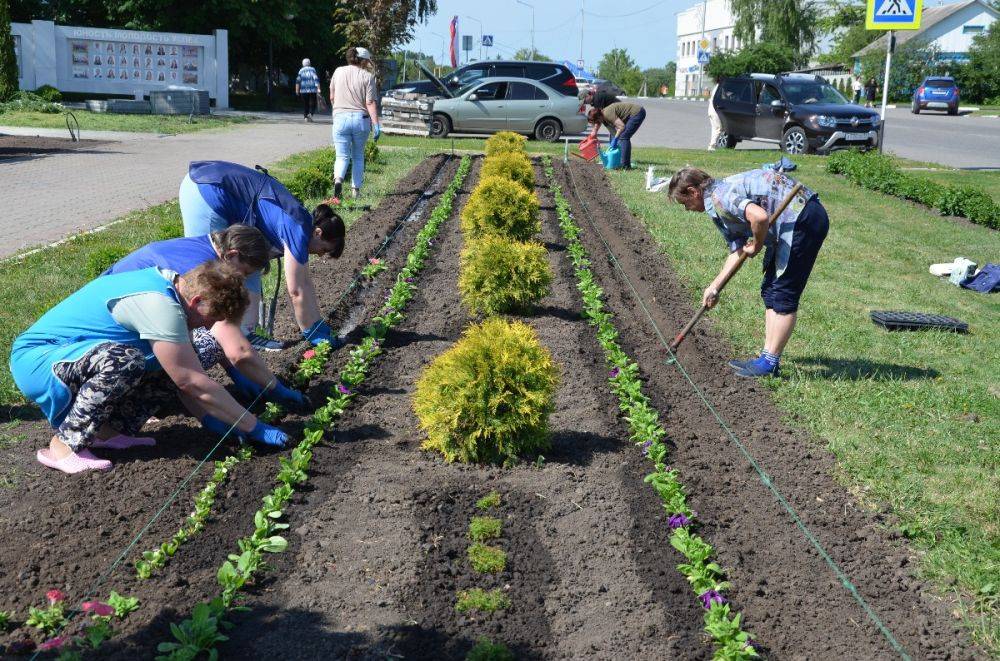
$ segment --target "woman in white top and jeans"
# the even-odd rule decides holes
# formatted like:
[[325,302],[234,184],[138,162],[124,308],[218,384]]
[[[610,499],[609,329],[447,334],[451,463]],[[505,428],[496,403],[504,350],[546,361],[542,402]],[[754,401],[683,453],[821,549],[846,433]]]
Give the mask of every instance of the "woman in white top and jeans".
[[370,129],[374,126],[374,139],[378,141],[381,131],[376,103],[377,89],[375,75],[368,69],[371,65],[371,54],[366,48],[352,47],[347,50],[348,65],[336,68],[330,83],[330,99],[333,112],[333,139],[336,151],[336,159],[334,169],[334,197],[331,201],[335,204],[340,204],[343,183],[349,164],[352,171],[352,197],[357,198],[363,182],[364,168],[364,148]]

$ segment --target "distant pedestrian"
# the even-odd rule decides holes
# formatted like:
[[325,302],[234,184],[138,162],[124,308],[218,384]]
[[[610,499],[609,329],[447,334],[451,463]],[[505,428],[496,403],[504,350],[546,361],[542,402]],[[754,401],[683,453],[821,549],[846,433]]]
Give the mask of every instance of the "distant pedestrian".
[[863,87],[861,79],[859,76],[852,76],[852,80],[853,100],[855,104],[860,104]]
[[377,90],[376,79],[372,71],[371,53],[363,47],[352,47],[347,50],[347,65],[336,68],[330,83],[330,99],[333,112],[333,137],[336,153],[334,172],[334,195],[330,202],[340,204],[343,183],[349,164],[352,172],[352,198],[359,197],[364,175],[364,152],[369,130],[373,131],[373,139],[377,142],[381,133],[377,107]]
[[866,100],[865,107],[871,108],[874,107],[877,91],[877,83],[873,77],[869,79],[864,88],[865,98]]
[[303,104],[304,119],[308,122],[312,122],[317,105],[317,98],[320,90],[319,85],[320,81],[316,70],[311,66],[311,62],[309,58],[302,59],[302,67],[299,71],[296,79],[295,88],[296,94],[301,97]]
[[715,98],[721,79],[713,87],[710,93],[708,101],[708,116],[711,128],[710,140],[708,146],[708,151],[714,151],[717,147],[722,131],[721,121],[714,103]]

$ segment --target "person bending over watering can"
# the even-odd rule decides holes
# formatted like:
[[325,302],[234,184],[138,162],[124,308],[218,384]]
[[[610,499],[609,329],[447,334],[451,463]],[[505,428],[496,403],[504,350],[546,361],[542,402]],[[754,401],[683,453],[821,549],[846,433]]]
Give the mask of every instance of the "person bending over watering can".
[[730,365],[743,377],[777,376],[781,354],[795,326],[799,301],[829,228],[827,212],[814,192],[803,187],[772,227],[768,227],[769,216],[781,204],[797,182],[780,171],[757,169],[716,180],[700,169],[688,167],[674,173],[668,188],[670,197],[688,210],[706,212],[724,237],[730,253],[721,271],[703,293],[703,305],[711,309],[718,301],[722,276],[738,261],[740,250],[752,258],[767,246],[761,295],[766,308],[764,349],[758,357],[743,361],[731,361]]
[[[135,251],[108,268],[102,275],[110,275],[155,267],[184,274],[203,263],[217,261],[228,263],[246,277],[260,270],[266,273],[269,267],[269,247],[262,233],[255,228],[243,225],[234,225],[226,229],[205,236],[176,238],[149,244]],[[209,329],[197,327],[192,334],[192,340],[205,370],[221,362],[239,391],[251,400],[255,399],[263,392],[266,399],[294,409],[301,409],[308,406],[308,400],[302,393],[287,387],[272,373],[250,344],[238,323],[222,320]]]
[[[315,345],[328,340],[336,348],[342,345],[342,340],[335,338],[321,311],[307,266],[309,255],[327,255],[338,259],[344,248],[345,228],[342,219],[327,205],[320,203],[311,214],[287,188],[267,173],[225,161],[197,161],[191,163],[178,192],[185,237],[202,236],[239,223],[255,227],[263,234],[269,245],[271,258],[284,256],[284,272],[295,318],[305,339]],[[261,292],[261,270],[246,279],[251,301],[244,323],[244,330],[252,330]],[[255,333],[248,333],[249,340],[255,348],[276,352],[284,348],[283,343],[265,338]]]
[[639,104],[628,102],[618,102],[609,105],[603,109],[593,108],[588,112],[588,119],[599,127],[602,124],[607,127],[612,136],[609,146],[613,149],[620,146],[622,154],[622,167],[627,170],[632,169],[630,139],[643,123],[646,115],[645,109]]
[[67,473],[111,469],[111,462],[94,456],[89,448],[121,449],[156,443],[153,439],[135,437],[147,419],[154,414],[169,393],[179,391],[184,405],[197,414],[211,415],[227,427],[236,424],[235,435],[280,448],[288,441],[285,432],[259,421],[232,398],[224,388],[205,374],[189,335],[190,330],[225,320],[238,321],[249,303],[242,275],[230,265],[210,261],[183,275],[154,268],[99,277],[53,307],[14,341],[9,365],[16,384],[27,397],[37,403],[56,432],[47,447],[36,452],[40,464]]
[[365,145],[370,130],[376,142],[382,133],[378,115],[376,78],[372,72],[371,54],[366,48],[352,47],[347,50],[347,65],[336,68],[330,83],[330,99],[333,115],[333,137],[336,153],[334,169],[334,196],[329,201],[336,205],[340,203],[344,178],[350,164],[352,179],[352,198],[358,198],[363,183]]

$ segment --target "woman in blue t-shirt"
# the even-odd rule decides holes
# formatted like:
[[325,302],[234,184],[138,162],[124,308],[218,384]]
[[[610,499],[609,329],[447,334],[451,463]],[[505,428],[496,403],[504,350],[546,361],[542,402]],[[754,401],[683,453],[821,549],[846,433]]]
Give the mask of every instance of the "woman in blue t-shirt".
[[[199,236],[237,224],[251,225],[261,231],[270,245],[272,258],[284,256],[284,271],[295,318],[305,338],[314,345],[327,340],[336,346],[343,342],[335,337],[322,315],[307,265],[309,255],[328,255],[338,259],[344,248],[345,227],[341,218],[327,205],[319,204],[311,215],[298,199],[283,185],[267,173],[225,161],[197,161],[191,163],[179,190],[179,201],[184,224],[185,236]],[[251,325],[260,296],[260,271],[246,279],[251,295],[251,305],[243,325]],[[250,340],[256,347],[271,350],[281,350],[282,344],[251,335]]]

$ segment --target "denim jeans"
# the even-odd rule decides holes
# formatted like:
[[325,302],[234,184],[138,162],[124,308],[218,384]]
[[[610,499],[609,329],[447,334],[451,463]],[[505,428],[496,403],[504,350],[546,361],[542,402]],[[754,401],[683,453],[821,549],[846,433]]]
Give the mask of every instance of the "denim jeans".
[[370,120],[365,112],[340,112],[333,115],[333,138],[336,154],[334,174],[336,180],[344,180],[350,164],[352,176],[352,186],[358,190],[362,187],[364,172],[364,151],[370,128]]
[[642,107],[637,114],[629,118],[625,123],[624,128],[618,137],[618,143],[622,153],[622,166],[628,168],[632,168],[631,157],[631,138],[642,124],[646,116],[646,111]]

